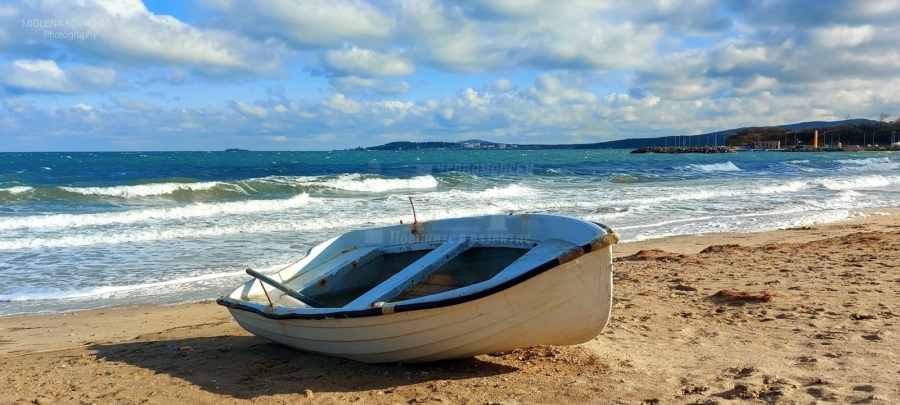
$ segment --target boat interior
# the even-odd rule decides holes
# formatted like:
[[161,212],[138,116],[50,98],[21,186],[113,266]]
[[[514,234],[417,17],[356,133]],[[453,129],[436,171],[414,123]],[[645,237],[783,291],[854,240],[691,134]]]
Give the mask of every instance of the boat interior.
[[[302,269],[278,288],[295,292],[291,295],[311,307],[332,308],[365,308],[404,301],[417,300],[491,280],[500,281],[509,279],[545,263],[576,247],[573,243],[557,239],[547,239],[541,242],[493,243],[489,244],[467,238],[454,238],[443,242],[396,246],[370,246],[351,249],[306,269]],[[270,284],[275,281],[263,280]]]
[[[302,289],[302,292],[331,307],[347,307],[370,305],[375,302],[395,302],[439,293],[489,280],[507,266],[526,253],[527,249],[478,247],[465,250],[434,270],[430,275],[423,272],[404,277],[412,272],[403,270],[416,269],[424,266],[413,266],[433,251],[424,250],[382,254],[370,261],[344,272],[330,275],[320,280],[327,280],[333,278],[342,280],[335,283],[315,283]],[[390,291],[395,291],[393,284],[401,284],[404,288],[393,297],[384,296]],[[391,285],[381,289],[375,288],[392,279]],[[407,278],[415,280],[403,282]]]

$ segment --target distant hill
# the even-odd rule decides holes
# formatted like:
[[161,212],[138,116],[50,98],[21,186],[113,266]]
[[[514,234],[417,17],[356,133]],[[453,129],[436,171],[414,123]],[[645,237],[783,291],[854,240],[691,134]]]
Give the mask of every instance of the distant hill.
[[778,126],[778,128],[788,130],[799,130],[813,128],[828,128],[849,125],[870,124],[870,125],[879,123],[875,120],[865,119],[848,119],[850,120],[834,121],[830,122],[826,121],[819,121],[807,122],[785,125]]
[[880,122],[868,119],[850,119],[838,121],[815,121],[774,126],[746,127],[707,133],[698,135],[674,135],[646,138],[631,138],[604,142],[581,144],[504,144],[481,140],[470,140],[458,142],[414,142],[406,141],[389,143],[382,145],[364,148],[368,150],[405,150],[428,149],[464,149],[464,144],[480,144],[479,149],[498,149],[502,147],[509,149],[633,149],[660,146],[701,146],[726,145],[726,139],[737,134],[757,129],[776,128],[780,130],[799,131],[810,129],[829,128],[845,126],[874,125]]
[[851,119],[839,121],[816,121],[774,126],[746,127],[714,132],[698,135],[677,135],[649,138],[635,138],[588,144],[576,144],[574,149],[633,149],[656,146],[686,146],[726,145],[726,139],[738,133],[755,128],[777,128],[783,130],[799,131],[809,129],[841,127],[841,126],[865,124],[870,125],[878,124],[878,121],[867,119]]
[[429,149],[447,149],[460,148],[460,143],[454,142],[442,142],[438,141],[432,142],[421,142],[399,141],[397,142],[392,142],[382,145],[364,148],[368,150],[406,150]]

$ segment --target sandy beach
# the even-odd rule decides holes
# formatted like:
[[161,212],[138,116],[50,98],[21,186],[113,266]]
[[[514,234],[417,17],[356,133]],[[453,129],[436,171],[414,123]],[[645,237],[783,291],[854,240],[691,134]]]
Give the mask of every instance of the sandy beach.
[[233,321],[226,309],[211,302],[178,305],[96,309],[69,313],[0,317],[0,380],[0,404],[115,403],[188,404],[273,403],[587,403],[610,404],[848,403],[900,404],[900,211],[870,213],[850,221],[757,234],[712,234],[614,245],[616,267],[613,318],[608,328],[590,343],[567,347],[542,346],[467,359],[416,365],[371,365],[292,350],[248,334]]

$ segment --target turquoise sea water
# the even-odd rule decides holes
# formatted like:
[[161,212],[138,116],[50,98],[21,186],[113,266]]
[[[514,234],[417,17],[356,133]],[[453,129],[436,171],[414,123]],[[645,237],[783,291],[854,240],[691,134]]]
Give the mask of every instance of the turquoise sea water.
[[301,258],[308,247],[349,230],[413,220],[408,197],[414,197],[419,220],[504,212],[542,212],[568,215],[604,223],[619,230],[624,242],[687,234],[764,231],[840,220],[871,210],[900,207],[900,154],[885,152],[833,153],[746,152],[710,155],[629,155],[627,150],[497,150],[493,151],[313,152],[142,152],[120,153],[0,153],[0,315],[145,303],[171,303],[213,299],[244,282],[246,266],[270,272]]

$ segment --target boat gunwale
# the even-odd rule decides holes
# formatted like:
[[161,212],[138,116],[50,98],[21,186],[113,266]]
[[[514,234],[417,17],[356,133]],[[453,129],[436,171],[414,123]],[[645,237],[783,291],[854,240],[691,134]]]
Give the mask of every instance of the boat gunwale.
[[591,253],[597,252],[618,242],[619,236],[615,231],[602,224],[594,223],[606,232],[583,245],[574,247],[559,255],[545,262],[507,280],[469,294],[432,301],[405,304],[402,302],[386,304],[380,307],[364,308],[334,308],[334,311],[301,313],[295,310],[285,313],[271,313],[272,307],[257,305],[249,305],[225,296],[220,297],[216,300],[217,304],[233,309],[254,313],[265,318],[276,320],[315,320],[371,317],[392,314],[398,312],[407,312],[441,308],[466,303],[490,296],[513,287],[565,263]]

